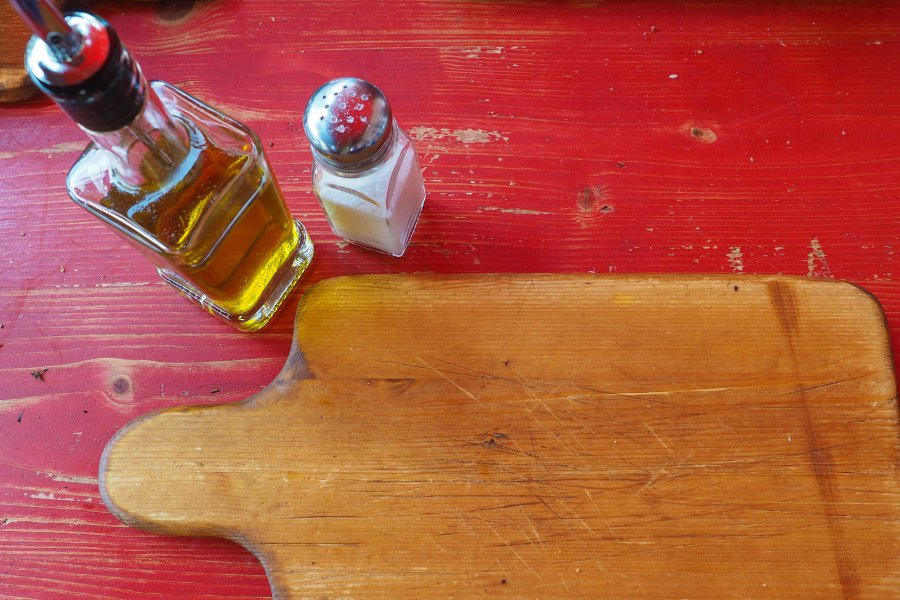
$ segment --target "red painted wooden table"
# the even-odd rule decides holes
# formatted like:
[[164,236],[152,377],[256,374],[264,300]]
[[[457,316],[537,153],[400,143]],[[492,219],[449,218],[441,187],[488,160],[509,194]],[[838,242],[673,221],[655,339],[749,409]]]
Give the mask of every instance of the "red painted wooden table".
[[[167,538],[127,528],[107,512],[98,495],[97,472],[101,451],[114,432],[134,417],[161,407],[238,401],[262,389],[279,371],[288,351],[297,299],[312,283],[337,275],[416,272],[695,273],[779,273],[848,280],[869,289],[884,306],[895,353],[900,345],[900,119],[900,7],[895,3],[735,1],[716,2],[410,1],[98,2],[88,4],[116,26],[149,77],[168,80],[252,126],[262,138],[292,212],[306,224],[316,244],[316,260],[301,285],[267,330],[243,335],[191,306],[158,280],[150,264],[65,196],[64,176],[87,141],[77,127],[43,97],[0,109],[0,598],[260,598],[270,594],[263,569],[247,551],[220,540]],[[399,122],[416,140],[428,191],[426,207],[407,256],[396,260],[352,247],[333,237],[310,189],[310,158],[299,119],[308,95],[327,78],[350,74],[370,79],[387,93]]]

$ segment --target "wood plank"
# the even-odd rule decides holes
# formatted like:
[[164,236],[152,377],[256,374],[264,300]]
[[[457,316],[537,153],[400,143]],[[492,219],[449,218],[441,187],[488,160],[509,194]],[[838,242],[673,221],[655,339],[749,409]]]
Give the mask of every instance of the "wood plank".
[[342,278],[318,285],[300,302],[294,350],[281,374],[270,386],[243,404],[167,409],[140,419],[123,429],[106,449],[100,477],[105,503],[124,522],[161,533],[226,537],[247,547],[264,562],[276,598],[355,596],[367,598],[477,596],[521,597],[533,592],[550,597],[749,598],[772,592],[784,597],[875,598],[900,584],[897,395],[882,311],[868,294],[847,284],[775,277],[652,277],[520,276]]
[[[7,1],[0,5],[0,103],[15,102],[28,99],[38,92],[31,82],[24,67],[25,46],[32,33],[21,20]],[[63,0],[53,1],[58,7],[63,4]]]

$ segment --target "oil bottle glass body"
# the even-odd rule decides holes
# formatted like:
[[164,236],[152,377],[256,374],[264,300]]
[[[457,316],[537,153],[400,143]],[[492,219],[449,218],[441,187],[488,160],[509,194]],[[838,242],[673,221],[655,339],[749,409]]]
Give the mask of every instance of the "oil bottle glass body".
[[313,246],[302,224],[290,217],[257,136],[249,129],[164,82],[152,82],[147,88],[146,104],[132,124],[112,132],[86,131],[93,140],[69,173],[67,185],[71,197],[143,251],[157,266],[160,276],[192,301],[241,330],[250,331],[264,327],[312,260]]
[[383,155],[374,165],[360,172],[342,171],[315,158],[313,170],[313,183],[314,189],[334,233],[353,243],[395,256],[403,256],[422,210],[426,195],[422,176],[414,146],[406,134],[393,121],[391,136]]

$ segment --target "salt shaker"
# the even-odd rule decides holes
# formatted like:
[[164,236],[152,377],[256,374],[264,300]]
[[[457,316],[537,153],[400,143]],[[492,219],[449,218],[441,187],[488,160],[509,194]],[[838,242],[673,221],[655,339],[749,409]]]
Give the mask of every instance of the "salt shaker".
[[304,116],[304,128],[310,143],[313,156],[313,188],[335,234],[355,244],[399,257],[404,254],[422,209],[426,193],[414,146],[404,131],[397,125],[386,97],[375,85],[357,78],[347,77],[330,81],[317,90],[309,100]]

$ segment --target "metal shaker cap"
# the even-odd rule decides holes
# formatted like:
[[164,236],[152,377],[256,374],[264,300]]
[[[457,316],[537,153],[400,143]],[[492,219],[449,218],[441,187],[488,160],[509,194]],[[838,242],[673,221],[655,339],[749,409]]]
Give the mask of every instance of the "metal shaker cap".
[[378,160],[388,145],[392,130],[392,113],[386,97],[375,85],[358,78],[346,77],[333,80],[320,87],[311,97],[304,113],[304,128],[314,153],[318,158],[336,169],[354,171],[367,167]]

